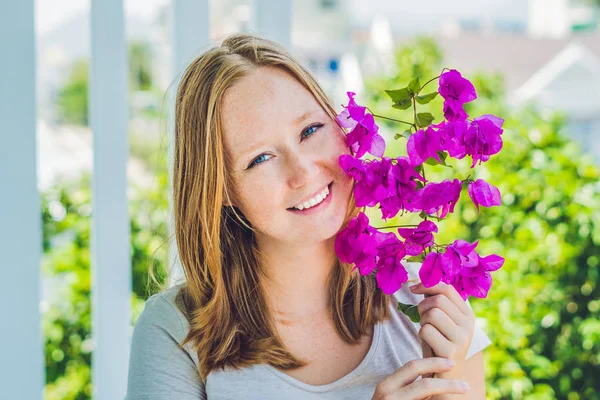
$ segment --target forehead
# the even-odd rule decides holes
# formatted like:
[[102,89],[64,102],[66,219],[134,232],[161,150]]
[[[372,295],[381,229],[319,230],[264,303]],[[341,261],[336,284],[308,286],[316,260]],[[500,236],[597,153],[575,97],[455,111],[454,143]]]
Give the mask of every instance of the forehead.
[[227,89],[223,98],[221,110],[221,116],[226,144],[230,151],[235,152],[246,148],[248,141],[254,143],[261,140],[265,135],[274,134],[277,127],[292,127],[297,118],[309,111],[322,109],[319,104],[310,92],[290,74],[280,69],[272,67],[259,67]]

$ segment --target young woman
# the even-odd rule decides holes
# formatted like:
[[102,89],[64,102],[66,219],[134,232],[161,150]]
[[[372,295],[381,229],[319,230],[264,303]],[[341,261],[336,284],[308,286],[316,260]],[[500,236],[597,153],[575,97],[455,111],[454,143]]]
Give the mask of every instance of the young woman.
[[[358,212],[352,193],[353,182],[340,168],[337,157],[350,151],[345,142],[345,132],[335,121],[336,110],[310,73],[277,44],[251,35],[235,34],[194,60],[183,75],[176,99],[174,194],[176,238],[186,281],[149,298],[133,333],[127,399],[331,399],[485,399],[482,350],[491,342],[475,325],[473,312],[452,287],[442,284],[429,289],[419,286],[413,291],[404,286],[390,297],[378,289],[373,275],[362,276],[337,258],[334,249],[335,234]],[[397,301],[418,303],[422,321],[416,325],[395,308]],[[438,356],[423,358],[423,343]],[[419,264],[406,264],[414,276]]]

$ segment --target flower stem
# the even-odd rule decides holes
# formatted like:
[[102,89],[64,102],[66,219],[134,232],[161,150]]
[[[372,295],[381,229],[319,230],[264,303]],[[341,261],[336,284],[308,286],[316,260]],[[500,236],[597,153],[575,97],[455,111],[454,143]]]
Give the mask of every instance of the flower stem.
[[416,101],[414,97],[412,98],[413,106],[414,122],[415,130],[418,125],[417,115],[416,108]]
[[438,77],[435,77],[431,79],[424,84],[422,85],[417,94],[418,95],[424,88],[426,86],[433,81],[439,79],[440,77],[441,76],[436,76]]
[[390,226],[376,227],[376,229],[389,229],[403,227],[416,227],[419,225],[409,224],[407,225],[396,225]]
[[414,126],[414,124],[406,121],[400,120],[374,114],[371,110],[367,108],[371,113],[373,116],[374,117],[380,118],[388,120],[395,122],[403,123],[409,125]]

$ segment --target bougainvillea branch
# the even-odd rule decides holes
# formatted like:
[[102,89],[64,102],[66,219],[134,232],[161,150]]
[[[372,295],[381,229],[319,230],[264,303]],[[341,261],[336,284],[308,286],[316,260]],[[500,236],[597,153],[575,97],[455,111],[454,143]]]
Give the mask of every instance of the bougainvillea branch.
[[[354,193],[357,207],[378,207],[384,220],[409,212],[418,214],[424,220],[416,225],[401,225],[376,228],[370,225],[368,217],[362,212],[355,218],[336,236],[335,250],[342,261],[353,264],[363,276],[375,272],[378,285],[387,294],[395,293],[409,278],[401,260],[420,261],[419,278],[426,288],[442,282],[453,286],[465,301],[469,296],[486,297],[492,282],[491,273],[503,266],[504,258],[494,254],[482,257],[476,250],[479,241],[472,243],[459,239],[448,245],[436,244],[434,236],[438,233],[438,227],[434,221],[442,221],[453,212],[465,186],[471,200],[479,213],[481,207],[501,206],[501,197],[499,189],[482,179],[457,178],[434,182],[426,179],[425,165],[440,165],[452,168],[448,163],[452,158],[459,159],[471,156],[471,169],[480,165],[502,149],[503,119],[493,115],[484,115],[471,119],[464,109],[464,104],[477,99],[475,87],[456,70],[444,69],[440,75],[429,80],[421,86],[417,77],[407,87],[395,90],[386,90],[394,109],[407,110],[413,106],[413,123],[372,113],[369,108],[356,103],[354,92],[348,92],[349,101],[337,118],[341,126],[349,130],[345,139],[353,154],[340,155],[339,162],[344,171],[355,180]],[[385,143],[374,118],[410,125],[410,129],[396,135],[394,139],[406,138],[407,156],[384,157]],[[436,125],[432,113],[417,113],[417,104],[424,106],[438,96],[444,98],[443,110],[444,120]],[[421,91],[430,83],[438,80],[438,91],[422,95]],[[368,153],[377,158],[369,160],[361,159]],[[398,308],[407,313],[407,306],[400,303]],[[396,228],[396,232],[381,232]],[[415,319],[413,309],[409,315]]]

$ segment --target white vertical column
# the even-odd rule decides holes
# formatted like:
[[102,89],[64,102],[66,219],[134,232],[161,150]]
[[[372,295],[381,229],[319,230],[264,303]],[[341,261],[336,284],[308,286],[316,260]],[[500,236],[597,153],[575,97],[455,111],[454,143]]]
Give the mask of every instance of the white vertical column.
[[275,41],[283,45],[286,49],[291,50],[291,34],[292,12],[292,0],[252,0],[253,10],[252,29],[257,33],[264,37]]
[[42,399],[44,380],[43,338],[41,328],[41,316],[39,307],[40,295],[41,211],[36,179],[36,143],[34,1],[30,0],[14,2],[3,1],[0,16],[0,52],[2,59],[0,65],[0,218],[2,222],[0,230],[0,273],[3,282],[0,297],[2,309],[0,336],[0,397],[7,399]]
[[95,346],[92,358],[94,393],[94,400],[123,399],[126,393],[130,340],[131,310],[131,285],[130,237],[127,192],[128,118],[127,51],[124,24],[123,0],[91,0],[91,39],[90,86],[90,117],[94,146],[92,214],[92,330]]
[[169,130],[170,134],[169,141],[169,214],[170,218],[169,229],[169,235],[173,238],[169,248],[170,267],[171,271],[169,285],[173,285],[183,278],[183,273],[178,256],[177,248],[174,236],[173,204],[172,187],[172,177],[174,154],[174,109],[176,92],[181,75],[193,58],[209,48],[210,44],[209,0],[172,0],[172,47],[173,51],[172,68],[174,83],[171,87],[169,95]]

